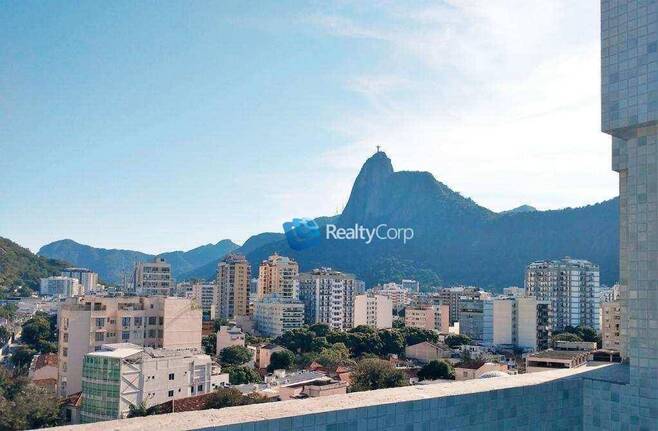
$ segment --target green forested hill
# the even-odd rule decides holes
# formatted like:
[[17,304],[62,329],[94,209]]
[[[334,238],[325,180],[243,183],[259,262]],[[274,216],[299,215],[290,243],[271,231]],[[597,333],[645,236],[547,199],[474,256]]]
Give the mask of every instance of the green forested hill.
[[68,265],[64,262],[35,255],[27,249],[22,247],[8,239],[0,237],[0,295],[6,294],[16,288],[23,287],[32,290],[39,290],[39,278],[59,274],[61,270]]

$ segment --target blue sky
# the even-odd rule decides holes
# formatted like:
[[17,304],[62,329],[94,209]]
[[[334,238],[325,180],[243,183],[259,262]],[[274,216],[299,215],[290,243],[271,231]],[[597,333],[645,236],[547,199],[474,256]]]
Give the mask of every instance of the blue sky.
[[380,144],[398,169],[428,170],[444,183],[496,211],[526,203],[545,209],[588,204],[616,195],[616,175],[610,171],[610,140],[599,131],[598,1],[457,1],[440,2],[298,2],[166,2],[6,2],[0,9],[0,190],[0,234],[36,251],[41,245],[64,237],[99,247],[138,249],[149,253],[188,248],[229,237],[239,243],[258,231],[281,231],[281,223],[293,217],[331,215],[343,208],[360,165]]

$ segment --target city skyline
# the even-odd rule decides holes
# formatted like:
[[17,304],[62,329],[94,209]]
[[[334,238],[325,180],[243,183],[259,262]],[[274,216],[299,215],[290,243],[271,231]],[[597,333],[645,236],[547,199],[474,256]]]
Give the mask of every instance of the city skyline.
[[[293,217],[334,215],[345,203],[359,166],[380,145],[394,161],[396,170],[427,170],[445,184],[492,210],[501,211],[527,203],[543,210],[590,204],[616,196],[617,188],[605,136],[599,132],[598,25],[584,18],[598,11],[596,1],[567,6],[567,2],[538,2],[504,10],[487,2],[466,5],[458,2],[431,6],[414,3],[403,9],[392,4],[288,7],[270,3],[255,8],[205,4],[158,9],[125,3],[77,8],[64,6],[37,8],[18,4],[0,11],[3,21],[13,24],[1,29],[5,96],[0,103],[7,125],[0,133],[1,168],[9,180],[0,191],[0,234],[35,251],[46,243],[65,238],[99,247],[132,249],[150,253],[187,249],[228,237],[239,244],[256,232],[281,231],[280,223]],[[255,201],[268,212],[254,210]]]

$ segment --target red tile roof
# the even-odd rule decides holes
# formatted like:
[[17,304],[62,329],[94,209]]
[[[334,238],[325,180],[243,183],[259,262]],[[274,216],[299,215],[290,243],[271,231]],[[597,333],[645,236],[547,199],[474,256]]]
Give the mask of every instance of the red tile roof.
[[35,364],[35,370],[41,369],[46,366],[51,366],[58,367],[58,355],[55,353],[51,353],[49,354],[41,354],[36,357]]

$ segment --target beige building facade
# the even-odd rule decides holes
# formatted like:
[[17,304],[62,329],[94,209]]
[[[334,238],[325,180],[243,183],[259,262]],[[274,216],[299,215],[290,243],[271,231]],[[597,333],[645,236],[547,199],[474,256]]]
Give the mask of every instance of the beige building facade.
[[217,310],[219,317],[227,319],[231,319],[236,317],[245,316],[250,314],[249,305],[249,292],[251,272],[251,267],[247,260],[244,256],[237,254],[230,254],[220,261],[218,265],[217,278],[217,283],[219,290],[219,294]]
[[441,304],[439,305],[423,305],[415,307],[405,307],[405,326],[429,330],[435,330],[441,333],[449,333],[449,306],[446,304]]
[[393,303],[391,299],[383,295],[380,295],[371,292],[355,296],[354,303],[354,326],[367,325],[379,329],[391,328],[393,321]]
[[262,299],[267,295],[272,294],[278,294],[285,297],[298,299],[299,294],[298,280],[299,270],[297,262],[287,257],[281,256],[274,254],[260,264],[259,271],[257,294],[258,301]]
[[84,356],[88,353],[100,350],[102,345],[113,343],[130,343],[140,346],[178,350],[183,349],[201,350],[201,310],[192,299],[165,297],[115,297],[83,296],[67,299],[61,303],[58,316],[59,335],[58,340],[58,364],[59,368],[58,389],[61,396],[67,396],[80,391]]

